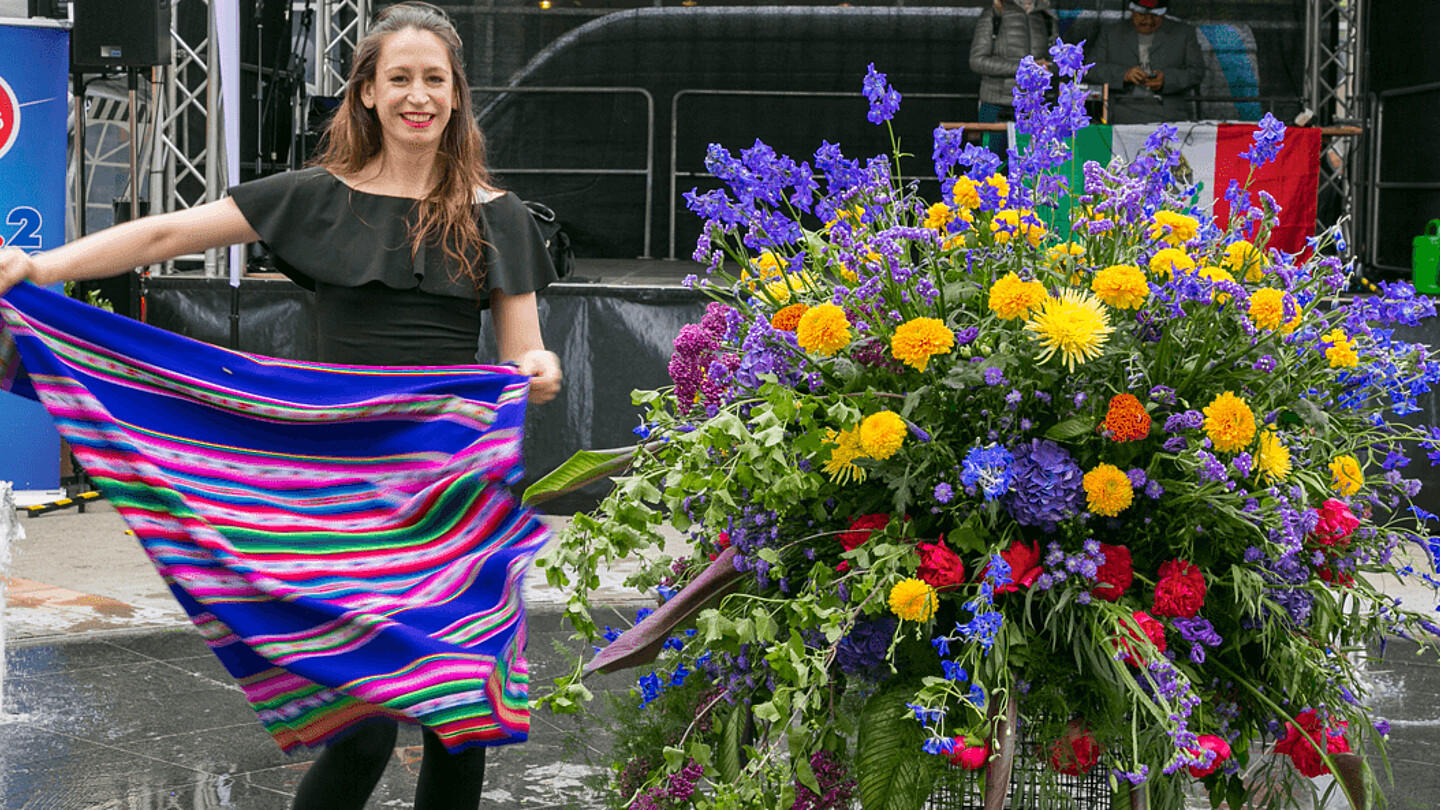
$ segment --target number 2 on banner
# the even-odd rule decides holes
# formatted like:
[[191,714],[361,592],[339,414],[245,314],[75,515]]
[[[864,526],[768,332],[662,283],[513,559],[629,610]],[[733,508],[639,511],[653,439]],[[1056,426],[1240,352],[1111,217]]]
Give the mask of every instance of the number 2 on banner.
[[20,206],[10,210],[6,217],[6,225],[17,228],[8,239],[0,234],[0,247],[6,246],[26,250],[37,250],[42,247],[41,230],[43,219],[39,211],[30,206]]

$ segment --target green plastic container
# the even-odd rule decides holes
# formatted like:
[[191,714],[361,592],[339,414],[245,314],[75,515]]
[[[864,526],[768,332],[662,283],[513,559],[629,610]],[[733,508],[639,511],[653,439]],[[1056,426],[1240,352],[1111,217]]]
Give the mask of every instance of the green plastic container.
[[1428,224],[1424,233],[1413,239],[1412,264],[1413,285],[1419,293],[1440,294],[1440,219],[1432,219]]

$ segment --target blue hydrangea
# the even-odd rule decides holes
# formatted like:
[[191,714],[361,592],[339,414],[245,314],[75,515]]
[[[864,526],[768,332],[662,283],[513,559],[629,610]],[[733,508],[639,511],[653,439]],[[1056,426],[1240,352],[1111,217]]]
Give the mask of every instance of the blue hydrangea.
[[1022,525],[1038,527],[1047,532],[1053,532],[1060,521],[1073,517],[1079,512],[1083,499],[1082,493],[1083,471],[1066,450],[1053,441],[1036,439],[1026,445],[1021,445],[1012,452],[1014,460],[1010,467],[1010,490],[1004,499],[1004,505],[1011,516]]

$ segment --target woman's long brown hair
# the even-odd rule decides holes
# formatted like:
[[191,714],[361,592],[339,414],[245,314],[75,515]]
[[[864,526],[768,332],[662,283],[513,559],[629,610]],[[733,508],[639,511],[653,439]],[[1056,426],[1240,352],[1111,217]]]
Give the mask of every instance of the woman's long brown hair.
[[432,32],[446,47],[456,96],[448,124],[442,135],[436,159],[439,181],[419,203],[419,215],[411,229],[412,255],[424,241],[438,238],[446,256],[451,257],[479,289],[483,282],[482,250],[484,242],[471,207],[476,189],[495,191],[485,168],[485,141],[475,121],[463,63],[461,39],[444,11],[425,2],[406,2],[383,11],[357,47],[342,101],[327,127],[323,150],[314,162],[335,174],[350,176],[362,169],[382,151],[382,132],[377,113],[363,104],[360,93],[366,84],[375,81],[380,50],[387,36],[408,29]]

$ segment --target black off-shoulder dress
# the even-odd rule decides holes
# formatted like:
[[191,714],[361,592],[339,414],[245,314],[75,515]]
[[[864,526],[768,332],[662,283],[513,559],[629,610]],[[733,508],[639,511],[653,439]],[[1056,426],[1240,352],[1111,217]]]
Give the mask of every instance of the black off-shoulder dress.
[[232,198],[287,277],[315,293],[319,360],[325,363],[404,366],[465,365],[494,359],[476,357],[481,319],[494,289],[514,296],[539,291],[558,279],[531,214],[513,193],[502,193],[473,205],[485,247],[480,267],[484,274],[481,288],[433,241],[412,252],[409,233],[417,207],[416,200],[357,191],[323,168],[313,167],[248,182],[229,189]]

